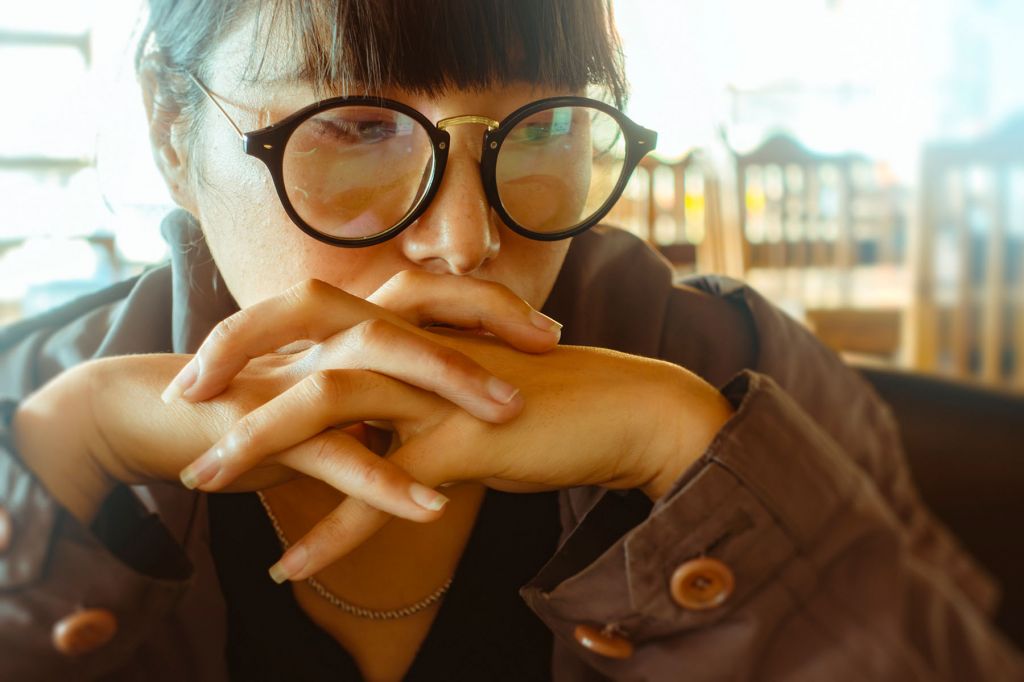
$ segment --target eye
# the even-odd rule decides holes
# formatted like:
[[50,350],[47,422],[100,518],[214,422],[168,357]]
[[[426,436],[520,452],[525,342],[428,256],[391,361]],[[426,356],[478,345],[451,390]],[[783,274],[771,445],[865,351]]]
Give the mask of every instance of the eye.
[[573,108],[566,107],[546,110],[530,117],[516,125],[509,137],[516,142],[527,144],[533,143],[537,144],[546,142],[553,139],[573,134]]
[[520,139],[524,141],[536,141],[546,139],[550,136],[551,132],[550,125],[546,123],[528,122],[520,131]]
[[378,107],[363,107],[359,106],[334,109],[315,116],[306,123],[308,134],[324,143],[343,146],[348,145],[357,146],[384,143],[396,138],[413,134],[415,124],[412,119],[399,113]]
[[320,118],[315,121],[317,134],[337,142],[353,144],[371,144],[380,142],[394,137],[398,132],[397,127],[393,121],[381,120],[348,120],[341,118]]
[[356,135],[361,142],[377,142],[388,139],[395,136],[398,132],[397,127],[393,121],[381,121],[360,121],[355,123],[356,131]]

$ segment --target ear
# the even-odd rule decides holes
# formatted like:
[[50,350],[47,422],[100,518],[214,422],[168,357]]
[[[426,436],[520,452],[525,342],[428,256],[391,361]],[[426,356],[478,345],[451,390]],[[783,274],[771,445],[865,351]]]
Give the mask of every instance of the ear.
[[180,106],[161,84],[164,68],[157,55],[151,55],[144,58],[138,72],[154,161],[165,181],[174,202],[198,217],[192,186],[189,181],[187,149],[183,133],[183,126],[180,120]]

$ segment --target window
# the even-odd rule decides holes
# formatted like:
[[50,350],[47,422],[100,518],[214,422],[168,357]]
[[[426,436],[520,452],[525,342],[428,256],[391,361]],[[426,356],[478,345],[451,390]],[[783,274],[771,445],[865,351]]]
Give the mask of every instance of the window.
[[0,224],[0,322],[41,311],[136,272],[166,255],[155,224],[171,203],[149,158],[144,119],[131,64],[135,36],[142,16],[139,0],[55,0],[45,3],[18,3],[0,12],[0,90],[7,95],[0,111],[0,193],[4,208]]

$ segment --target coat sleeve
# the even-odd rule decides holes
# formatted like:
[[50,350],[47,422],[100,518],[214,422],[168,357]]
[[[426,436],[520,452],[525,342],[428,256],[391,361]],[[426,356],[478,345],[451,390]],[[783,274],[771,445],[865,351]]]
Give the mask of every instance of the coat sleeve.
[[[1024,668],[1017,652],[992,629],[981,610],[935,566],[916,557],[908,534],[873,482],[770,376],[745,371],[723,389],[737,411],[704,455],[646,517],[607,547],[602,541],[630,506],[619,494],[605,493],[567,538],[556,555],[523,591],[524,598],[569,650],[601,674],[613,679],[676,680],[762,679],[809,680],[1004,680],[1024,678]],[[673,595],[673,573],[709,557],[726,569],[731,589],[714,573],[706,575],[721,602],[702,608]],[[580,624],[633,644],[632,656],[612,659],[585,647],[576,637]]]
[[[569,679],[717,680],[724,679],[843,680],[1024,680],[1024,660],[986,619],[998,593],[992,583],[918,500],[902,454],[897,428],[887,407],[860,378],[802,328],[746,287],[722,280],[696,282],[697,287],[731,302],[748,316],[755,334],[753,363],[720,389],[737,411],[704,454],[654,506],[645,509],[639,494],[584,493],[562,519],[569,525],[559,550],[521,594],[556,635],[556,658]],[[608,641],[632,644],[630,656],[611,659],[580,642],[581,625]],[[680,314],[666,320],[663,344],[692,331]],[[678,589],[683,584],[705,590],[706,603]],[[674,360],[670,346],[662,356]]]
[[[187,592],[193,571],[184,552],[161,521],[126,487],[120,487],[105,501],[92,527],[84,527],[51,496],[16,453],[9,426],[17,401],[66,368],[104,353],[108,329],[126,326],[125,312],[147,306],[125,306],[124,297],[146,296],[152,305],[154,286],[140,291],[133,279],[0,331],[0,521],[0,680],[88,680],[107,677],[141,652],[140,646]],[[151,337],[166,334],[158,325],[133,324],[130,338],[161,348]],[[79,651],[78,656],[60,652],[57,641]]]
[[15,403],[5,401],[3,411],[8,417],[0,428],[0,507],[6,520],[0,557],[0,680],[97,679],[121,667],[146,638],[152,626],[169,613],[187,589],[192,570],[187,558],[156,516],[150,514],[127,488],[119,488],[106,500],[92,528],[85,528],[59,505],[19,459],[12,442],[8,421]]

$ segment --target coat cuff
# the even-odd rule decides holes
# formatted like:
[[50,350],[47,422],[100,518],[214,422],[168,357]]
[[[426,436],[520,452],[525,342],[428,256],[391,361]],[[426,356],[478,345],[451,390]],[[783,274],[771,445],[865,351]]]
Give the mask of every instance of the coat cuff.
[[[737,410],[700,459],[688,469],[642,519],[621,496],[608,492],[581,520],[549,562],[522,592],[524,599],[553,630],[582,656],[603,667],[616,664],[587,651],[574,640],[573,631],[581,623],[626,634],[639,649],[644,641],[699,628],[723,619],[746,602],[769,580],[781,580],[798,600],[814,588],[816,568],[806,556],[866,481],[837,446],[770,377],[744,370],[721,390]],[[674,600],[670,587],[671,575],[685,562],[700,557],[712,557],[727,565],[734,579],[734,589],[720,606],[704,610],[686,609]]]
[[[147,634],[151,625],[173,609],[190,584],[192,569],[184,553],[157,518],[146,513],[140,501],[126,488],[120,488],[106,500],[92,529],[86,528],[62,508],[16,455],[7,420],[0,424],[0,507],[9,520],[5,549],[0,552],[0,645],[0,679],[84,679],[106,674],[126,660]],[[72,657],[60,653],[54,645],[54,627],[78,611],[100,608],[114,617],[117,629],[112,639],[94,650]],[[3,407],[8,416],[14,411],[10,402]]]

